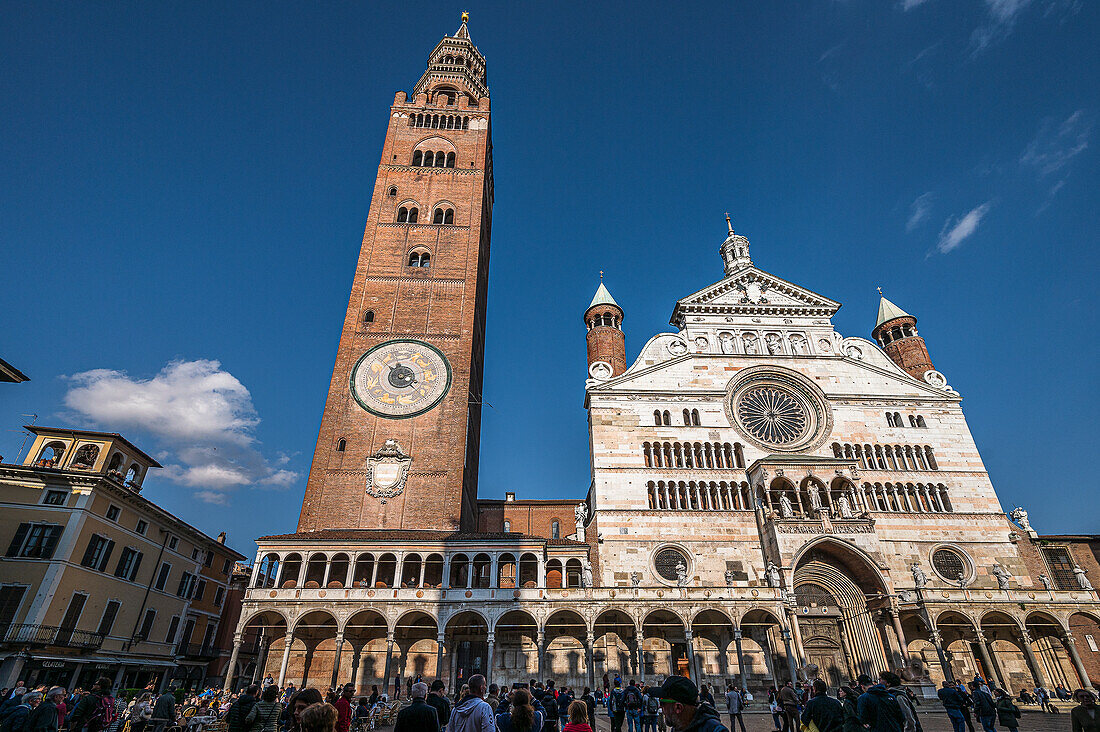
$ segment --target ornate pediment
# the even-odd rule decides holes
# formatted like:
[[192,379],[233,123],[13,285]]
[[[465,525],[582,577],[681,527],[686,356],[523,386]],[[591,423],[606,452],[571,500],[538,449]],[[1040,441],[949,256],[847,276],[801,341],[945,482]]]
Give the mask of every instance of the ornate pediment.
[[740,314],[753,315],[782,314],[831,317],[839,308],[841,304],[806,289],[751,266],[676,302],[672,320],[673,325],[678,324],[679,318],[690,314],[710,314],[721,315]]

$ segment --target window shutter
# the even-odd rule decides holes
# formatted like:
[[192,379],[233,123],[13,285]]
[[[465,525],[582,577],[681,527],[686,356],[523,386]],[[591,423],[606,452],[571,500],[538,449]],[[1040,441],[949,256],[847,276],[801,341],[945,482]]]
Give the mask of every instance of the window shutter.
[[107,566],[115,544],[114,540],[108,540],[98,568],[99,571],[106,571]]
[[44,541],[44,545],[42,551],[42,558],[47,559],[52,558],[61,536],[63,532],[63,526],[58,525],[54,525],[49,527]]
[[114,576],[119,577],[123,577],[126,569],[126,561],[131,550],[127,548],[125,548],[120,556],[118,563],[114,572]]
[[140,567],[143,555],[141,552],[137,552],[131,569],[130,576],[127,578],[131,581],[135,581],[137,576],[138,571]]
[[93,563],[94,561],[94,554],[102,538],[98,534],[93,534],[89,541],[88,545],[81,561],[81,565],[85,567],[95,568]]
[[30,523],[22,523],[18,528],[12,541],[7,551],[6,556],[11,557],[17,556],[22,545],[25,540],[30,527]]

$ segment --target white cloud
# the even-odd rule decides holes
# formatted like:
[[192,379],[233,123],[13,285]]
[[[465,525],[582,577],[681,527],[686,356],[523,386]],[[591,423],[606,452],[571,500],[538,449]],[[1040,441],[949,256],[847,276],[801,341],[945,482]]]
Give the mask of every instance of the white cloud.
[[1057,125],[1053,119],[1044,120],[1036,136],[1025,149],[1020,158],[1021,164],[1035,169],[1041,177],[1045,177],[1062,170],[1078,155],[1087,149],[1092,126],[1091,120],[1087,120],[1083,111],[1079,110],[1072,114],[1064,121]]
[[951,252],[959,246],[976,231],[980,223],[992,205],[992,200],[973,209],[956,221],[948,218],[940,234],[937,246],[938,251],[945,254]]
[[927,192],[915,198],[910,207],[910,214],[906,224],[906,232],[910,233],[928,218],[934,201],[934,194],[931,192]]
[[901,0],[900,6],[903,11],[908,11],[916,8],[926,3],[929,0]]
[[1031,4],[1033,0],[983,0],[989,17],[986,24],[976,29],[971,36],[971,42],[973,54],[977,54],[993,43],[1003,39],[1010,35],[1021,13]]
[[270,461],[258,451],[253,431],[260,421],[247,388],[215,360],[171,361],[154,377],[147,379],[133,378],[123,371],[100,369],[79,373],[70,377],[71,386],[64,398],[65,405],[83,417],[113,431],[135,430],[144,432],[160,443],[159,460],[167,465],[162,475],[177,483],[199,489],[195,496],[206,502],[224,504],[227,500],[226,491],[246,484],[280,488],[291,486],[298,477],[296,472],[282,468],[290,461],[284,454]]

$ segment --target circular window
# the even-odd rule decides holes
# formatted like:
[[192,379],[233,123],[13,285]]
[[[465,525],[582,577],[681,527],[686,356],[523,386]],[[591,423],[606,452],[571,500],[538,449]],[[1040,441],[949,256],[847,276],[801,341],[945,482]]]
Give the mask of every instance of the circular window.
[[931,558],[933,568],[941,577],[950,581],[957,581],[961,578],[965,579],[968,575],[968,564],[961,554],[952,549],[942,548],[934,550]]
[[658,576],[669,582],[677,582],[681,571],[686,574],[688,566],[687,557],[680,550],[673,548],[665,548],[658,551],[654,557],[654,568]]
[[763,449],[787,452],[801,451],[818,447],[831,431],[831,413],[824,395],[814,383],[797,372],[768,366],[744,369],[728,386],[727,413],[731,422],[747,439]]
[[805,433],[809,423],[805,408],[797,396],[785,389],[774,386],[763,386],[747,389],[740,397],[737,404],[737,418],[741,425],[751,434],[759,440],[770,444],[783,445],[799,440]]

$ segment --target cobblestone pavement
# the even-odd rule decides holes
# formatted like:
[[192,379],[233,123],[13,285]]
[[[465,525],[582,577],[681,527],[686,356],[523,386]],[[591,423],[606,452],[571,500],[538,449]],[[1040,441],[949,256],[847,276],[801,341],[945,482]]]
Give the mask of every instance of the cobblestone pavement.
[[[1023,709],[1019,728],[1020,732],[1070,732],[1069,712],[1054,714],[1045,714],[1034,709]],[[946,715],[942,710],[922,709],[917,712],[924,732],[952,732],[952,727]],[[762,713],[749,713],[744,716],[747,732],[772,732],[774,728],[770,714]],[[602,710],[597,710],[597,732],[611,732],[610,722],[606,714],[601,714]],[[729,725],[729,716],[722,715],[723,724]],[[997,726],[998,732],[1008,732],[1005,728]],[[622,732],[630,732],[624,723]],[[976,732],[982,732],[981,726],[977,725]]]

